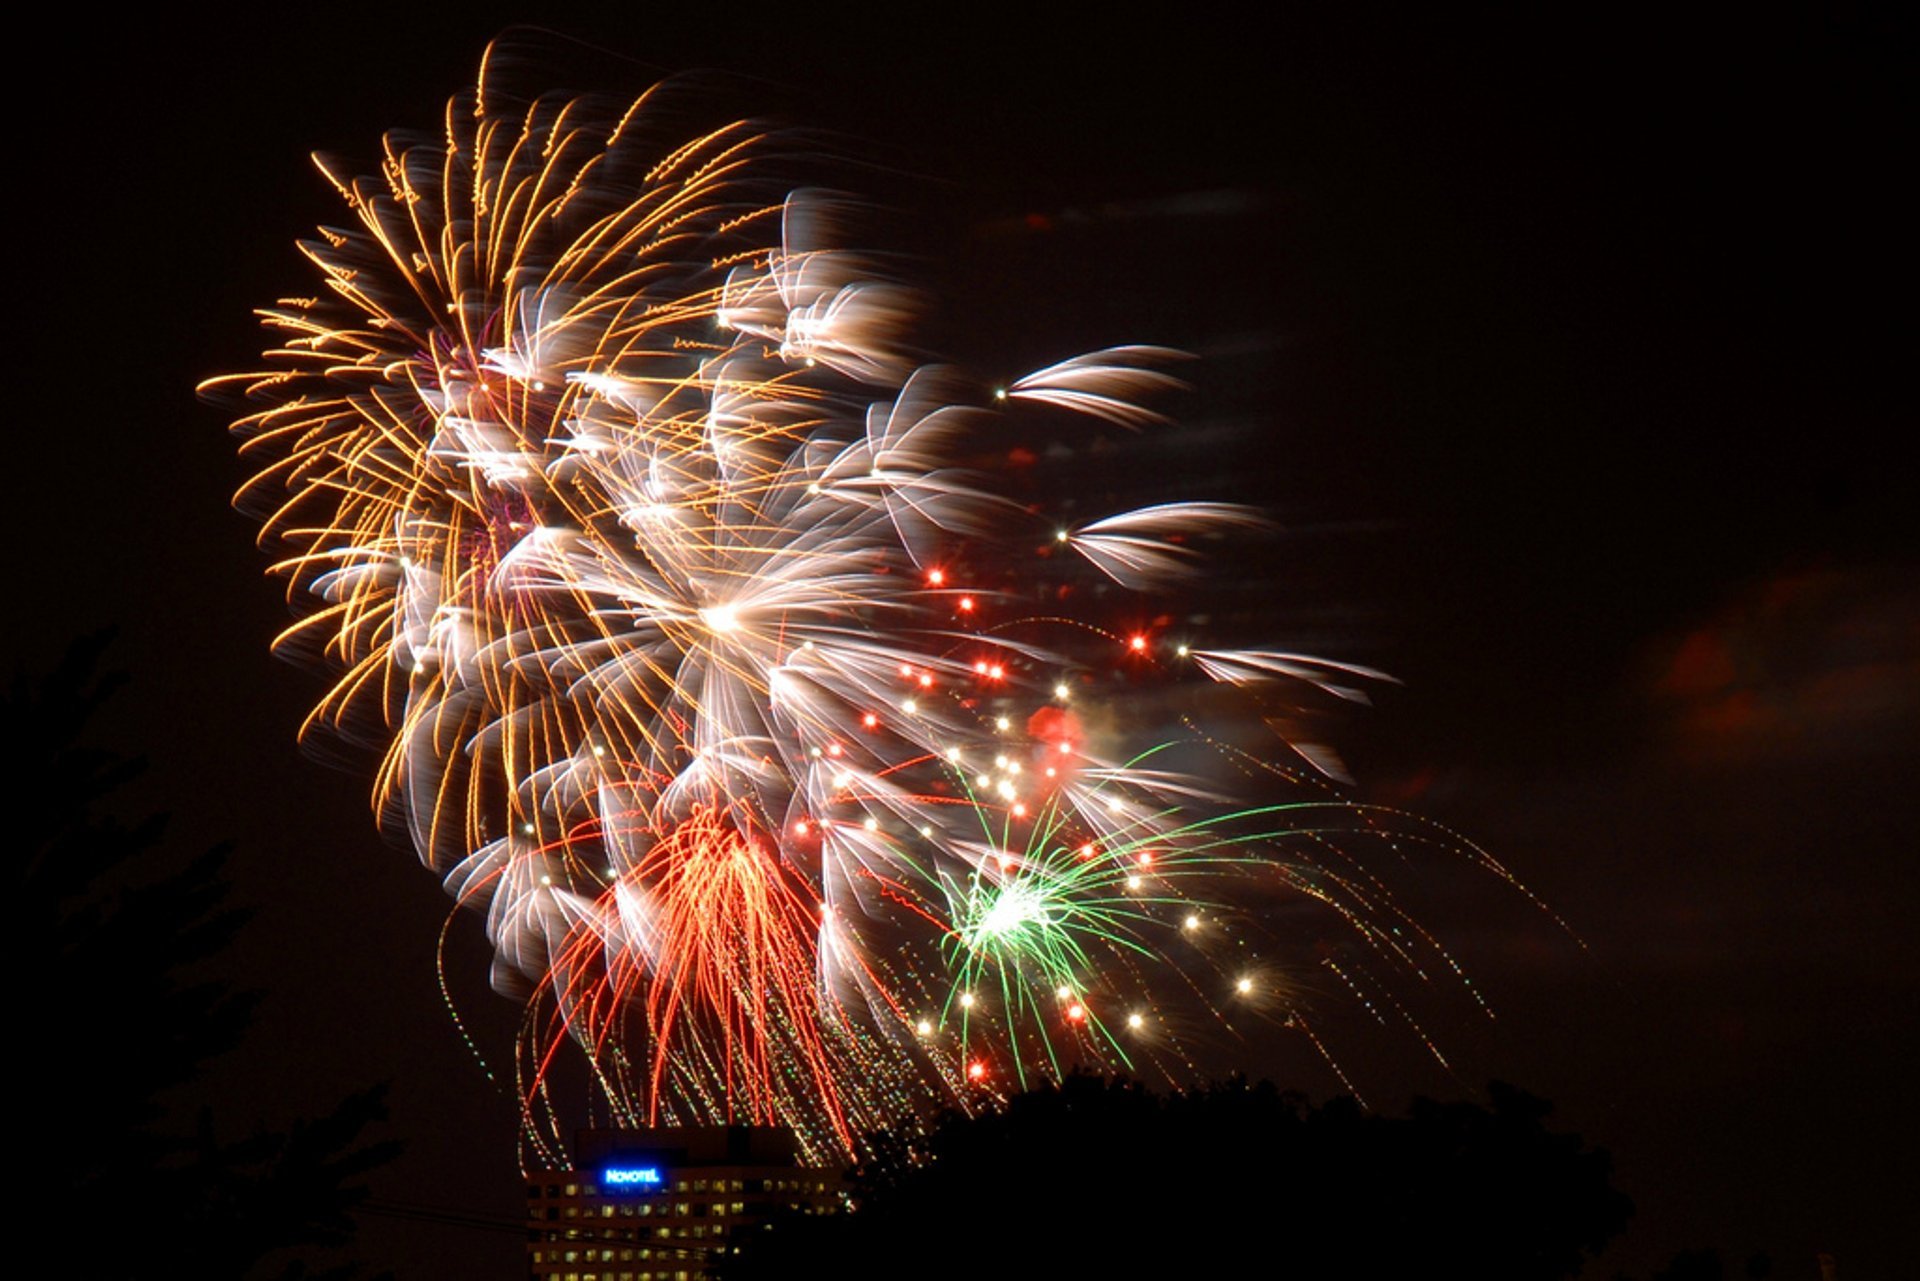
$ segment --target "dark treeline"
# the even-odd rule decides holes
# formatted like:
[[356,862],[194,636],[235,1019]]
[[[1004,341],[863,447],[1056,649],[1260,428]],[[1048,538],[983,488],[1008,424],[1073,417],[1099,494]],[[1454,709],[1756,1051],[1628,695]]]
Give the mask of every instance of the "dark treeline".
[[175,1094],[242,1041],[260,999],[218,978],[217,963],[247,921],[229,902],[223,848],[185,859],[166,848],[162,815],[129,822],[115,810],[116,793],[141,770],[140,762],[85,744],[87,723],[118,682],[96,670],[104,638],[76,646],[57,670],[39,679],[16,675],[0,707],[10,765],[6,772],[16,902],[12,932],[16,1042],[10,1063],[15,1158],[26,1171],[26,1220],[36,1241],[55,1243],[73,1274],[105,1278],[350,1278],[366,1271],[336,1254],[353,1232],[348,1210],[365,1195],[360,1176],[395,1155],[397,1144],[365,1140],[365,1127],[385,1117],[380,1089],[348,1097],[327,1116],[234,1136],[208,1111],[180,1116]]
[[1572,1276],[1624,1228],[1633,1206],[1612,1184],[1610,1156],[1546,1125],[1548,1103],[1496,1082],[1485,1105],[1416,1100],[1405,1117],[1372,1115],[1347,1098],[1316,1106],[1300,1095],[1238,1081],[1164,1096],[1128,1080],[1081,1075],[1013,1097],[1005,1109],[973,1118],[948,1113],[925,1137],[881,1136],[875,1156],[853,1171],[854,1214],[790,1220],[753,1236],[724,1272],[729,1281],[798,1276],[1195,1276],[1461,1276],[1544,1279]]

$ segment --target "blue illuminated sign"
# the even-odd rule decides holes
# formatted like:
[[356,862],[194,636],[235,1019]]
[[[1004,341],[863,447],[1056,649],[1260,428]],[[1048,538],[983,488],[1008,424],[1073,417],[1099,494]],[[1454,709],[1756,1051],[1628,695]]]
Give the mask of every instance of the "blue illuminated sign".
[[663,1178],[660,1169],[654,1166],[609,1166],[602,1173],[602,1185],[610,1189],[652,1189],[662,1186]]

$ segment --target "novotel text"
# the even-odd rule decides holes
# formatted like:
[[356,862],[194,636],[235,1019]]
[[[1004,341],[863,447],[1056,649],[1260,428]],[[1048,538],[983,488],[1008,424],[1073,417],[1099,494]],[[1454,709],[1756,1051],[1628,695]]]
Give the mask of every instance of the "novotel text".
[[604,1171],[602,1183],[611,1188],[659,1187],[663,1181],[661,1171],[656,1167],[609,1167]]

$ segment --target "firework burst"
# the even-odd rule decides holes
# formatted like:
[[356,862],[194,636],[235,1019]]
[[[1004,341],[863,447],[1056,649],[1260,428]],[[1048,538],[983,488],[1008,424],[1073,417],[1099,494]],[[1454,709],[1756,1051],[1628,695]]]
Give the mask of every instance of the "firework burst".
[[[766,187],[767,137],[743,121],[687,137],[662,136],[652,93],[618,113],[553,98],[517,102],[489,84],[451,101],[438,141],[386,141],[376,178],[350,178],[323,162],[352,219],[301,246],[326,288],[261,312],[274,341],[261,371],[215,379],[208,388],[247,398],[234,428],[258,470],[237,501],[259,511],[300,617],[277,644],[331,662],[340,674],[304,730],[374,735],[379,811],[464,906],[484,913],[497,986],[530,1001],[521,1077],[537,1159],[554,1160],[556,1124],[536,1117],[555,1053],[580,1045],[616,1122],[747,1120],[792,1124],[820,1156],[853,1150],[860,1132],[1003,1079],[1179,1052],[1150,1034],[1167,939],[1202,927],[1246,880],[1271,877],[1334,907],[1386,958],[1433,944],[1403,931],[1385,891],[1358,870],[1282,850],[1371,821],[1352,806],[1238,813],[1208,782],[1100,742],[1073,712],[1109,656],[1173,679],[1308,684],[1348,698],[1377,673],[1290,653],[1178,650],[1086,620],[1034,619],[990,566],[1061,545],[1124,590],[1145,591],[1193,569],[1195,537],[1259,523],[1250,511],[1215,503],[1169,503],[1058,529],[963,463],[977,436],[1024,405],[1095,425],[1154,428],[1169,352],[1129,347],[1069,359],[995,388],[902,355],[914,297],[833,243],[835,200]],[[1251,981],[1179,976],[1203,1008]]]

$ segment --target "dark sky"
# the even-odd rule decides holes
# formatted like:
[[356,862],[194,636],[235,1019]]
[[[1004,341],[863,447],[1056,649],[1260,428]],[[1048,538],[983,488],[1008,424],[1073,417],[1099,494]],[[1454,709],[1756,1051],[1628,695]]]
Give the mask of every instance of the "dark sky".
[[[1050,19],[1019,8],[949,24],[824,6],[549,6],[541,21],[639,61],[556,55],[552,88],[642,87],[664,71],[731,71],[738,105],[819,129],[860,158],[916,275],[943,296],[934,345],[977,368],[1011,373],[1110,342],[1158,342],[1195,352],[1182,418],[1218,455],[1186,466],[1197,493],[1263,502],[1287,530],[1269,564],[1239,583],[1279,641],[1388,668],[1407,683],[1341,727],[1363,789],[1471,834],[1566,918],[1584,949],[1494,883],[1467,877],[1434,892],[1432,926],[1456,945],[1501,1018],[1434,1029],[1461,1050],[1457,1082],[1382,1063],[1368,1096],[1381,1105],[1506,1077],[1556,1101],[1562,1121],[1609,1148],[1640,1215],[1601,1269],[1651,1270],[1683,1245],[1772,1253],[1783,1277],[1811,1276],[1815,1250],[1834,1252],[1846,1277],[1893,1275],[1909,1248],[1914,1162],[1916,724],[1920,724],[1920,579],[1908,401],[1892,373],[1909,205],[1894,192],[1912,137],[1896,122],[1891,25],[1844,6],[1724,24],[1614,7],[1541,21],[1282,18],[1275,27]],[[236,1126],[319,1108],[360,1082],[393,1077],[394,1129],[411,1147],[377,1187],[381,1200],[511,1217],[518,1205],[511,1096],[482,1076],[440,1006],[433,952],[446,903],[432,877],[373,833],[365,768],[331,769],[301,757],[292,733],[320,684],[266,654],[287,610],[228,499],[243,473],[195,382],[254,360],[253,307],[312,287],[292,240],[343,215],[305,154],[367,157],[384,128],[431,127],[490,36],[525,14],[473,3],[455,20],[335,5],[193,26],[151,18],[75,23],[51,43],[16,48],[13,439],[15,474],[12,658],[42,664],[72,638],[112,623],[131,685],[102,731],[153,761],[141,794],[190,846],[233,837],[240,894],[259,914],[229,968],[270,995],[260,1027],[206,1086]],[[367,1250],[404,1277],[517,1275],[516,1237],[386,1218],[370,1222]],[[449,961],[483,1045],[512,1028],[512,1011],[485,993],[477,922],[457,922]],[[1280,1057],[1243,1066],[1325,1094],[1311,1066]]]

